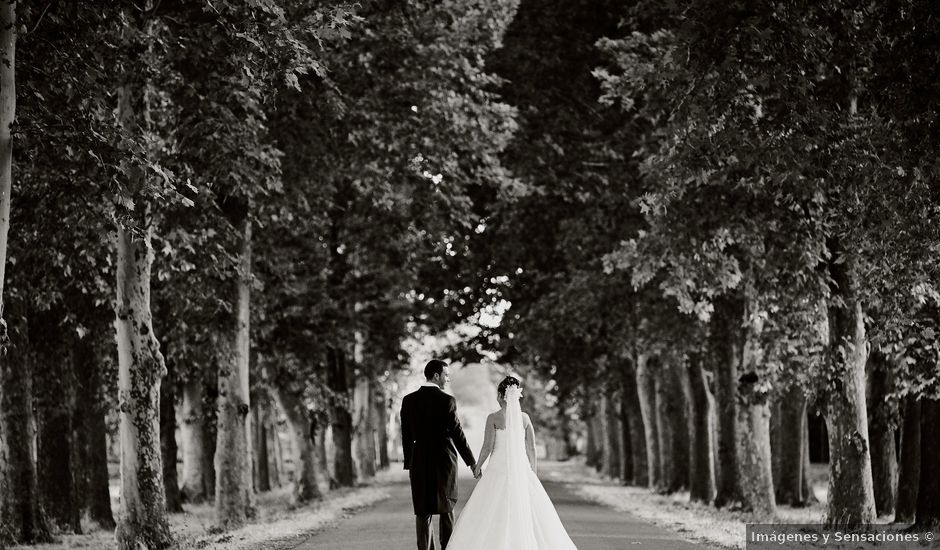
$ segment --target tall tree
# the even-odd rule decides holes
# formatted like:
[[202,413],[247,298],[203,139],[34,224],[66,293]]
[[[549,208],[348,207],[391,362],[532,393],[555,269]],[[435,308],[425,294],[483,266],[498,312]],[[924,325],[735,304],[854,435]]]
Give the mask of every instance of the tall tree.
[[48,540],[48,531],[39,511],[39,493],[37,488],[36,467],[31,453],[30,410],[30,375],[22,348],[25,342],[18,343],[19,350],[11,349],[11,333],[18,330],[7,322],[9,298],[4,293],[13,181],[13,127],[16,116],[16,72],[17,2],[11,1],[0,4],[0,349],[0,440],[0,493],[0,527],[5,534],[0,537],[0,542],[7,538],[14,542],[32,542]]

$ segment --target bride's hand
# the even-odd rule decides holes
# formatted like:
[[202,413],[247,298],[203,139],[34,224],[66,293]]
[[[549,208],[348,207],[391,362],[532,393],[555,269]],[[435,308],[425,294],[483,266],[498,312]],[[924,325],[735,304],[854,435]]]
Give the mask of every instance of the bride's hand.
[[481,477],[482,473],[482,469],[481,465],[478,464],[474,466],[473,471],[473,475],[475,479],[479,479]]

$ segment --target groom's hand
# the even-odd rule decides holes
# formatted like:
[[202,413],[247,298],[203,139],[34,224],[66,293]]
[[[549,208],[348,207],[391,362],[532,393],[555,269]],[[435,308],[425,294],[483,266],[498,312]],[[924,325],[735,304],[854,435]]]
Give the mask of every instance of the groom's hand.
[[482,475],[482,469],[480,464],[475,464],[472,469],[473,471],[473,475],[475,479],[479,479]]

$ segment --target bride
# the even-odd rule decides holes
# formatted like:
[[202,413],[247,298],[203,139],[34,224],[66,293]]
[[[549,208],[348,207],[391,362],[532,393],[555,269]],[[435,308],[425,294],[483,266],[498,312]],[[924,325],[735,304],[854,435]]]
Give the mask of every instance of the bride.
[[[534,430],[530,419],[520,408],[522,388],[518,379],[509,375],[498,385],[498,399],[501,409],[489,415],[486,422],[484,442],[474,473],[479,480],[457,521],[448,545],[448,550],[576,550],[535,472],[537,468],[534,440]],[[482,465],[489,456],[489,464],[480,477]]]

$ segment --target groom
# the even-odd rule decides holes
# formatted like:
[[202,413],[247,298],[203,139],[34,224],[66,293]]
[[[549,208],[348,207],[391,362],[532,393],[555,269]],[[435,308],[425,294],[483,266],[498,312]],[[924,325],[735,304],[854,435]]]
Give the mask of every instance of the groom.
[[457,500],[456,472],[457,468],[457,451],[471,470],[475,465],[475,458],[468,444],[457,416],[455,399],[442,390],[449,380],[449,367],[441,360],[430,360],[424,370],[426,381],[417,391],[404,396],[400,412],[405,469],[409,471],[417,534],[417,545],[419,550],[434,550],[431,526],[432,515],[440,514],[440,536],[441,550],[445,550],[453,528],[454,519],[453,510]]

